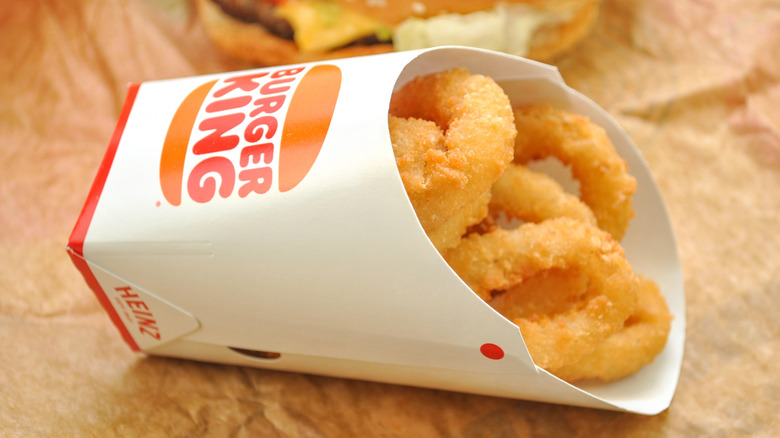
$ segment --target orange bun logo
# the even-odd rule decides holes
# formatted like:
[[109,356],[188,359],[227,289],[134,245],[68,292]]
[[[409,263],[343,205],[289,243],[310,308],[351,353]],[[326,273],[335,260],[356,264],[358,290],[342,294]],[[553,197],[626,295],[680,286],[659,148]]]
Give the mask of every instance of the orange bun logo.
[[336,65],[318,65],[310,67],[299,67],[273,71],[255,72],[207,82],[193,90],[180,104],[171,121],[162,147],[159,176],[161,189],[167,202],[179,206],[185,196],[195,202],[206,203],[218,195],[223,198],[236,195],[242,198],[268,192],[275,185],[281,193],[291,190],[303,180],[316,161],[329,129],[341,85],[341,71]]

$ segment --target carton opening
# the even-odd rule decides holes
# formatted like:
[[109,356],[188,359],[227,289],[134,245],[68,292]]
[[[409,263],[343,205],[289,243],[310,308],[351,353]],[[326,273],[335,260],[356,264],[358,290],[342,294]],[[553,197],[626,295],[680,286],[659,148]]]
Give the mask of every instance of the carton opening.
[[277,352],[266,351],[258,350],[246,349],[234,347],[228,347],[229,349],[238,353],[242,355],[247,356],[253,359],[273,360],[277,360],[281,357],[281,353]]

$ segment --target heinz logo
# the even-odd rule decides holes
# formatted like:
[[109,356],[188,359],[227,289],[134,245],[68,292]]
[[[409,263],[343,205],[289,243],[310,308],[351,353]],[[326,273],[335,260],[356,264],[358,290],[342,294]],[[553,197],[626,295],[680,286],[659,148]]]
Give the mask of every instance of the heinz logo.
[[198,203],[206,203],[217,197],[227,198],[232,196],[245,197],[267,193],[275,184],[280,192],[290,191],[302,181],[314,164],[328,131],[341,85],[341,71],[336,65],[318,65],[261,72],[254,72],[205,83],[195,89],[182,101],[169,126],[161,154],[160,169],[160,183],[164,197],[171,205],[179,206],[185,196]]
[[130,321],[134,321],[139,333],[144,336],[147,336],[159,341],[161,338],[159,327],[154,315],[149,307],[130,286],[124,287],[116,287],[115,290],[118,294],[118,298],[126,315]]

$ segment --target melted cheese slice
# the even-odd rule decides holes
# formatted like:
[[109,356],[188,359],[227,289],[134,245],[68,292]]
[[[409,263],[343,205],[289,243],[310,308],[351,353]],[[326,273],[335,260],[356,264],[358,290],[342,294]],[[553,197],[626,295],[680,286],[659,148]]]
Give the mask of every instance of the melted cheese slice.
[[288,21],[294,30],[294,39],[300,51],[308,53],[322,52],[346,45],[362,37],[377,34],[380,39],[389,39],[390,31],[380,22],[370,17],[344,9],[340,5],[323,0],[293,0],[280,5],[276,10],[277,14]]

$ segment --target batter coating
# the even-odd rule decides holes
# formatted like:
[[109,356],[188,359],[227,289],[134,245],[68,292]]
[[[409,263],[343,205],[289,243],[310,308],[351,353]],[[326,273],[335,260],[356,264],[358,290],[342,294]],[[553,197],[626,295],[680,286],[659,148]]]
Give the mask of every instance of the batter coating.
[[[528,300],[538,298],[544,300],[553,298],[546,311],[516,314],[506,313],[519,328],[535,364],[553,373],[566,364],[575,362],[594,350],[605,339],[622,328],[624,322],[635,309],[638,279],[625,257],[622,247],[607,233],[597,228],[569,218],[548,219],[538,224],[528,223],[511,230],[497,228],[485,234],[471,234],[463,239],[461,244],[445,253],[444,257],[453,269],[476,294],[490,302],[494,292],[506,292],[506,308],[529,305]],[[535,277],[542,278],[564,272],[586,279],[585,287],[577,289],[574,294],[565,294],[555,297],[545,294],[516,295],[522,299],[514,300],[512,289]]]
[[584,379],[598,379],[604,381],[613,381],[635,373],[642,367],[652,362],[665,346],[671,326],[672,317],[665,300],[656,283],[645,277],[640,277],[640,285],[638,289],[638,301],[636,310],[626,321],[622,329],[609,337],[593,351],[575,363],[558,369],[555,374],[569,382]]
[[582,116],[556,109],[548,105],[533,105],[515,108],[515,121],[518,132],[515,145],[514,162],[520,164],[526,164],[534,160],[553,157],[570,166],[572,174],[580,183],[580,198],[593,211],[599,227],[607,231],[617,240],[622,239],[634,214],[632,203],[632,197],[636,189],[636,179],[629,174],[625,161],[617,154],[606,133],[602,128]]
[[511,105],[504,91],[489,77],[471,74],[466,69],[455,69],[414,78],[391,97],[389,122],[391,140],[403,183],[422,226],[438,250],[442,252],[458,244],[467,227],[481,221],[487,214],[490,188],[512,161],[516,133]]

